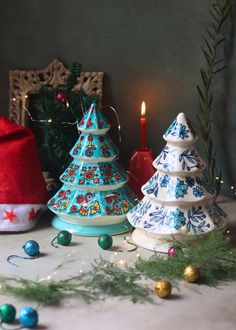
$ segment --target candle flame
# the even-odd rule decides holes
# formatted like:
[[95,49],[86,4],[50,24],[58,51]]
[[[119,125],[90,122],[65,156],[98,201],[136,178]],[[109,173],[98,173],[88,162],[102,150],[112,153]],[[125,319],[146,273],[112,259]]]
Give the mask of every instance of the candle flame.
[[141,116],[144,117],[146,112],[146,105],[144,101],[143,100],[141,107]]

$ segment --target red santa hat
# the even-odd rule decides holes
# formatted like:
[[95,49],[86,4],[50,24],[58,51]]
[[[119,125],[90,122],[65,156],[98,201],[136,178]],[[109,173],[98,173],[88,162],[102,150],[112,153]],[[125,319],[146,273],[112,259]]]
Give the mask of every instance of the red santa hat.
[[40,212],[44,209],[47,198],[47,193],[45,183],[42,174],[34,137],[30,129],[16,124],[1,116],[0,117],[0,231],[25,231],[31,229],[36,223]]

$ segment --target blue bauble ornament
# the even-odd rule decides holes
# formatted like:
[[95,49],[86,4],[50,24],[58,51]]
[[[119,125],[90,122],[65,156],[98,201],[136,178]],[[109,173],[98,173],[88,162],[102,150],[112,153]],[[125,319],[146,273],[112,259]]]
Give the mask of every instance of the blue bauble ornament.
[[30,257],[34,257],[38,256],[40,252],[39,249],[39,245],[36,241],[32,240],[27,241],[24,245],[23,248],[26,254],[30,256]]
[[26,306],[25,307],[21,309],[19,316],[19,321],[24,327],[29,328],[34,328],[37,326],[38,322],[38,312],[34,309],[30,307]]

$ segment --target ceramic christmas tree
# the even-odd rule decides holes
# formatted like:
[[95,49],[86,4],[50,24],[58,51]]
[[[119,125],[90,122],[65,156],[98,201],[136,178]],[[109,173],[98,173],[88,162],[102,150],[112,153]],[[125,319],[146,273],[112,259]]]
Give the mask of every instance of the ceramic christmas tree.
[[118,150],[114,145],[107,134],[106,134],[110,127],[106,120],[96,107],[96,103],[92,103],[90,107],[78,125],[78,129],[81,133],[78,140],[72,149],[70,154],[74,159],[69,166],[61,176],[60,179],[63,183],[62,187],[48,203],[48,207],[56,214],[52,222],[53,227],[59,230],[67,230],[75,234],[87,236],[96,236],[102,234],[116,234],[128,231],[131,227],[126,218],[127,213],[134,205],[135,196],[126,184],[128,177],[124,170],[120,167],[116,161],[118,154]]
[[209,181],[203,172],[205,165],[203,161],[200,157],[194,145],[198,138],[183,113],[180,113],[162,137],[168,142],[158,157],[154,160],[153,165],[157,170],[151,178],[142,188],[144,198],[128,213],[128,219],[132,225],[136,228],[132,235],[133,241],[144,248],[165,252],[170,245],[173,238],[178,239],[195,238],[201,234],[206,234],[218,228],[223,228],[227,222],[227,217],[225,213],[214,201],[215,197],[213,185]]

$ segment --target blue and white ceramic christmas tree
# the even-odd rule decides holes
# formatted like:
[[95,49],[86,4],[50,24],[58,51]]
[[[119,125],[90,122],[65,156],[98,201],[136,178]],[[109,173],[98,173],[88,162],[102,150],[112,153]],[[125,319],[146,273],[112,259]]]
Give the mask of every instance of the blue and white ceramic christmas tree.
[[74,159],[69,166],[61,176],[60,179],[63,183],[62,187],[48,203],[48,207],[56,214],[52,222],[53,227],[59,230],[67,230],[74,234],[86,236],[96,236],[102,234],[118,234],[128,231],[131,227],[126,218],[127,213],[134,205],[135,196],[126,184],[128,177],[125,171],[120,167],[116,161],[118,154],[118,150],[114,145],[107,134],[106,134],[110,127],[103,115],[98,111],[95,103],[92,103],[90,107],[78,125],[78,129],[81,133],[78,140],[72,149],[70,154]]
[[195,238],[197,235],[206,234],[214,230],[223,228],[227,222],[227,217],[225,213],[214,201],[215,197],[214,188],[212,184],[204,174],[205,163],[200,157],[194,145],[198,138],[188,121],[183,113],[180,113],[162,137],[168,142],[158,157],[154,160],[153,165],[157,170],[151,178],[142,188],[144,198],[128,213],[128,219],[132,225],[136,228],[132,236],[134,242],[145,248],[165,252],[170,245],[173,238],[178,239]]

